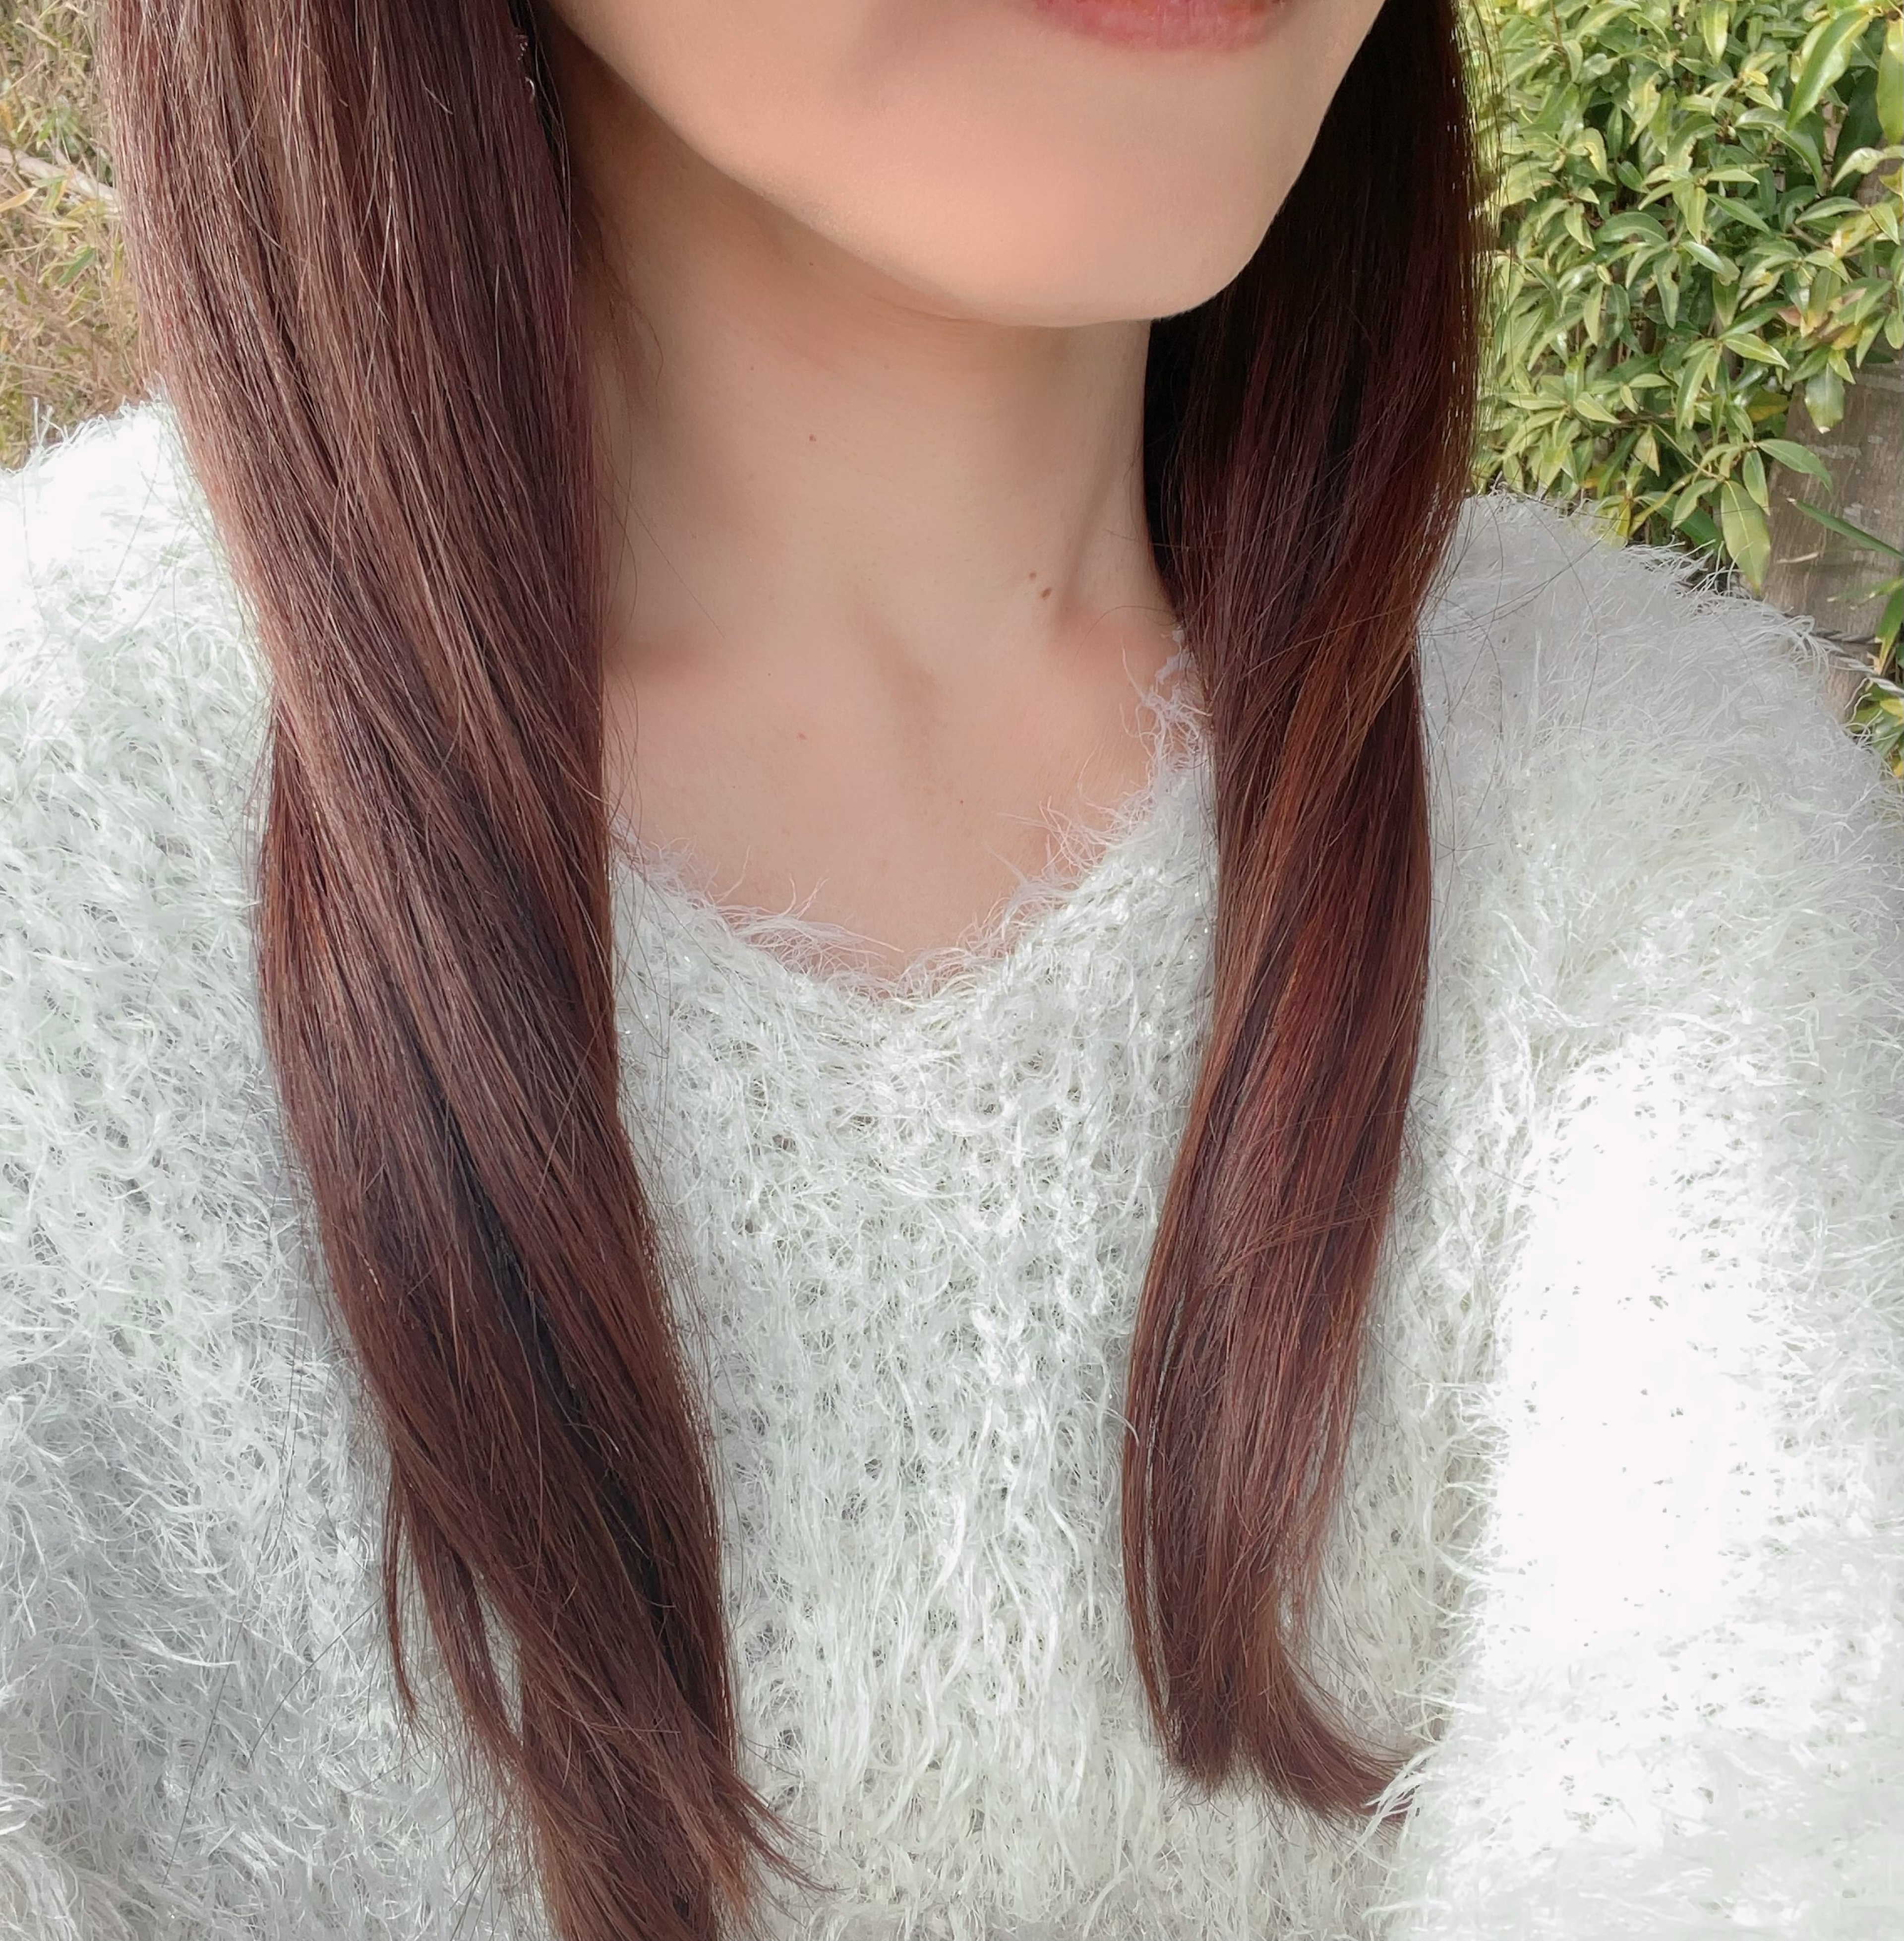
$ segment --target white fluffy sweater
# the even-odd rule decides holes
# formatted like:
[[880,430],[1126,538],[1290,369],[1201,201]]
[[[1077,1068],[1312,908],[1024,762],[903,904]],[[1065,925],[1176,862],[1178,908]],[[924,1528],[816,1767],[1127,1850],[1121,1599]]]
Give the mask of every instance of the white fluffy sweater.
[[[1117,1422],[1132,1309],[1205,1026],[1214,869],[1206,753],[1164,763],[1080,882],[1034,885],[995,949],[940,960],[914,989],[859,989],[817,965],[799,926],[747,928],[656,870],[623,867],[616,904],[631,1134],[678,1239],[718,1440],[730,1612],[749,1774],[805,1832],[830,1894],[781,1918],[787,1936],[1185,1941],[1520,1941],[1761,1934],[1865,1941],[1904,1933],[1904,832],[1890,778],[1829,713],[1813,647],[1767,610],[1703,594],[1532,503],[1475,502],[1422,638],[1436,877],[1427,1024],[1319,1648],[1343,1710],[1380,1740],[1415,1747],[1401,1829],[1358,1836],[1241,1788],[1200,1800],[1161,1767],[1135,1696],[1116,1542]],[[378,1460],[294,1233],[252,983],[248,864],[264,714],[261,665],[163,407],[97,421],[0,488],[0,1933],[39,1941],[518,1941],[546,1931],[530,1891],[476,1845],[437,1741],[400,1737],[377,1604]]]

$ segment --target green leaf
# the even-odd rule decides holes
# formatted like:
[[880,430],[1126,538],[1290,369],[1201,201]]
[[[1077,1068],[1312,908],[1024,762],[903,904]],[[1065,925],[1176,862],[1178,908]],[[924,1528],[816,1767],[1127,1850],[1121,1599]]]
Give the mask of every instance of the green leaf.
[[1891,592],[1881,614],[1873,637],[1887,655],[1894,647],[1904,627],[1904,585]]
[[1715,65],[1722,60],[1729,35],[1731,8],[1723,0],[1709,0],[1699,11],[1699,28],[1708,53]]
[[1872,15],[1864,6],[1854,5],[1829,16],[1813,29],[1800,50],[1800,62],[1786,111],[1792,121],[1799,121],[1811,112],[1825,92],[1842,75]]
[[1708,194],[1703,185],[1683,181],[1676,181],[1673,185],[1672,196],[1680,215],[1682,229],[1681,245],[1682,248],[1702,242],[1705,232]]
[[1679,246],[1682,253],[1690,257],[1710,271],[1722,283],[1730,285],[1737,282],[1737,271],[1735,266],[1722,258],[1706,243],[1692,238],[1682,238]]
[[1747,332],[1728,332],[1722,341],[1727,347],[1745,360],[1782,369],[1787,368],[1787,361],[1776,348]]
[[1676,392],[1674,420],[1683,428],[1689,425],[1700,396],[1716,370],[1722,351],[1718,344],[1702,339],[1689,352],[1682,368]]
[[1717,199],[1713,206],[1724,220],[1740,222],[1761,234],[1771,234],[1771,227],[1765,219],[1750,203],[1736,198],[1726,197]]
[[1786,469],[1816,478],[1829,488],[1832,481],[1829,469],[1817,454],[1796,442],[1781,438],[1761,439],[1759,448],[1765,455]]
[[1878,121],[1886,143],[1894,145],[1904,142],[1904,17],[1893,17],[1887,26],[1877,72],[1876,101]]
[[1676,527],[1684,527],[1698,512],[1703,500],[1713,489],[1714,481],[1708,478],[1697,478],[1689,482],[1681,492],[1673,506],[1670,515],[1670,523]]
[[1637,440],[1637,430],[1629,429],[1618,442],[1588,481],[1588,490],[1604,498],[1609,491],[1624,494],[1630,491],[1630,481],[1626,477],[1627,464]]
[[1726,550],[1754,594],[1762,592],[1771,562],[1771,536],[1765,512],[1737,481],[1727,480],[1719,489],[1720,527]]
[[1822,433],[1834,429],[1842,418],[1844,408],[1844,385],[1838,373],[1828,366],[1808,381],[1803,390],[1806,408],[1814,426]]
[[1510,209],[1525,202],[1537,191],[1551,186],[1552,173],[1544,160],[1520,161],[1511,167],[1502,179],[1496,197],[1499,206]]
[[1746,488],[1756,503],[1769,512],[1770,506],[1764,463],[1758,451],[1747,452],[1742,463],[1741,474]]
[[1835,186],[1847,177],[1855,176],[1861,177],[1884,160],[1884,151],[1873,145],[1851,148],[1842,160],[1835,163],[1832,179],[1832,186]]
[[1904,552],[1880,537],[1807,500],[1795,498],[1792,503],[1804,513],[1824,527],[1863,548],[1890,558],[1904,560]]
[[1893,576],[1872,586],[1846,595],[1830,596],[1851,605],[1860,605],[1873,600],[1889,600],[1904,589],[1904,576]]
[[1826,172],[1817,141],[1800,127],[1780,126],[1778,137],[1782,145],[1799,154],[1805,163],[1814,181],[1822,183]]
[[1799,219],[1808,228],[1814,228],[1838,217],[1862,212],[1863,206],[1851,197],[1834,196],[1814,202],[1804,209]]

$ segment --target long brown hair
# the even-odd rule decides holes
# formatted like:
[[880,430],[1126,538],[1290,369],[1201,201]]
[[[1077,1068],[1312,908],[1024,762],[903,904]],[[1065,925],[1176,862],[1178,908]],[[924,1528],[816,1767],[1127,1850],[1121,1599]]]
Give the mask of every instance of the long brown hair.
[[[757,1910],[761,1863],[804,1879],[738,1765],[707,1423],[671,1322],[656,1233],[619,1111],[600,642],[603,564],[577,307],[577,199],[530,0],[102,0],[101,47],[144,333],[268,659],[270,787],[258,852],[257,967],[267,1047],[329,1282],[390,1453],[384,1607],[405,1719],[416,1718],[398,1589],[406,1559],[455,1698],[459,1738],[526,1829],[550,1921],[566,1941],[688,1941]],[[1363,1812],[1399,1762],[1358,1743],[1303,1670],[1305,1615],[1336,1496],[1419,1040],[1429,928],[1428,808],[1413,630],[1465,489],[1476,347],[1473,164],[1453,0],[1387,0],[1266,241],[1230,287],[1151,329],[1145,417],[1147,500],[1158,563],[1197,663],[1214,740],[1218,877],[1212,1029],[1143,1288],[1129,1365],[1122,1538],[1135,1655],[1166,1757],[1212,1785],[1240,1768],[1322,1813]]]

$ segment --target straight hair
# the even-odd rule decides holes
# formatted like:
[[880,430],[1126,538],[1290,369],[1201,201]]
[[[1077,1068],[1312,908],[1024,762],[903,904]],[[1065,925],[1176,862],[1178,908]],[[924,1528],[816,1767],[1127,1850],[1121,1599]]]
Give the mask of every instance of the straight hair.
[[[418,1716],[399,1586],[408,1568],[451,1692],[453,1740],[530,1854],[547,1917],[564,1941],[703,1941],[758,1915],[763,1868],[814,1887],[739,1765],[708,1420],[671,1319],[654,1214],[620,1112],[602,685],[604,557],[579,319],[579,200],[531,0],[99,0],[101,56],[144,342],[211,510],[270,672],[269,786],[256,856],[255,966],[267,1052],[324,1279],[389,1456],[382,1608],[404,1719]],[[1133,1655],[1163,1757],[1209,1788],[1240,1775],[1328,1816],[1365,1814],[1402,1762],[1338,1718],[1303,1663],[1308,1612],[1342,1472],[1424,1007],[1431,885],[1415,629],[1467,486],[1478,306],[1473,147],[1453,0],[1387,0],[1330,107],[1309,161],[1250,263],[1218,295],[1151,327],[1145,393],[1145,489],[1152,541],[1209,711],[1218,863],[1211,1029],[1141,1291],[1129,1363],[1120,1533]]]

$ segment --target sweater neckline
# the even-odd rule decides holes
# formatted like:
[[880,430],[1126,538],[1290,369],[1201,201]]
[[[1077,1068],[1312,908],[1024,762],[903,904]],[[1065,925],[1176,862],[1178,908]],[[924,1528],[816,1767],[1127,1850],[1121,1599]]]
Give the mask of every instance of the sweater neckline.
[[678,851],[640,842],[622,824],[611,825],[616,891],[630,925],[639,933],[659,922],[731,972],[805,1003],[877,1019],[921,1013],[1010,982],[1029,958],[1112,900],[1146,841],[1209,769],[1211,743],[1193,661],[1177,629],[1178,650],[1162,665],[1139,701],[1140,731],[1148,757],[1146,778],[1101,825],[1047,809],[1058,846],[1044,871],[1027,876],[961,940],[918,953],[894,972],[870,969],[854,958],[858,934],[796,914],[718,901],[695,883],[689,860]]

